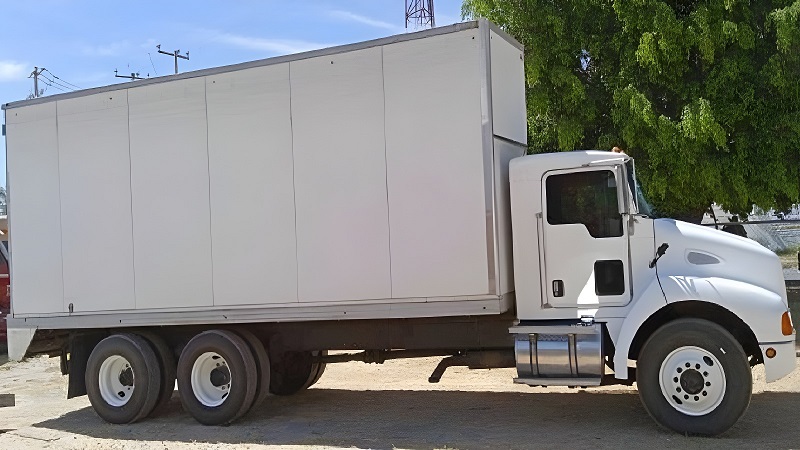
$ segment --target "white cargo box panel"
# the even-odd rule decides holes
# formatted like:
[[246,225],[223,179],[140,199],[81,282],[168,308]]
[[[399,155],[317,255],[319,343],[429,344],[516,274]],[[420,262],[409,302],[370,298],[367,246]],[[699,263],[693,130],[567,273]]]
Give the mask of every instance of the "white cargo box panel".
[[291,320],[440,316],[502,313],[513,306],[508,161],[525,153],[526,135],[522,47],[490,23],[478,21],[318,51],[100,88],[4,105],[7,126],[10,226],[12,230],[12,327],[17,323],[53,328]]
[[291,104],[294,145],[298,275],[299,298],[301,302],[322,302],[348,300],[391,299],[390,253],[385,150],[382,46],[290,62],[292,99]]
[[131,169],[129,153],[128,127],[129,123],[127,90],[106,94],[94,94],[58,103],[58,158],[59,162],[64,298],[65,309],[92,311],[135,308],[134,265],[134,246],[131,201]]
[[486,217],[491,217],[491,204],[487,204],[481,100],[482,74],[479,30],[473,29],[468,32],[445,35],[433,40],[417,40],[400,43],[384,48],[386,115],[386,153],[392,259],[392,292],[399,297],[453,296],[490,293],[489,261],[486,243],[492,228],[487,227]]
[[206,76],[206,93],[208,105],[208,129],[209,161],[214,305],[231,305],[297,302],[297,278],[294,182],[290,104],[289,64],[278,64]]
[[9,214],[9,231],[13,228],[19,237],[9,244],[11,252],[15,255],[11,267],[11,277],[13,281],[13,297],[21,299],[13,302],[12,311],[15,315],[36,315],[65,312],[62,258],[58,139],[55,101],[6,111],[8,190],[10,212],[11,190],[13,184],[19,192],[16,196],[18,204],[16,214]]

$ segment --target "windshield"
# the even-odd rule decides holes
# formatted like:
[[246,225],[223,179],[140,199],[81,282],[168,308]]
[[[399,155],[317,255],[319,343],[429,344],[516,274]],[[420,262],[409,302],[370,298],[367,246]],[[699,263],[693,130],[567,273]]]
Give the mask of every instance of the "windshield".
[[635,174],[635,168],[633,159],[629,159],[626,164],[628,182],[630,190],[634,195],[634,201],[639,213],[652,218],[656,218],[655,212],[653,208],[646,199],[643,193],[641,186],[638,181]]

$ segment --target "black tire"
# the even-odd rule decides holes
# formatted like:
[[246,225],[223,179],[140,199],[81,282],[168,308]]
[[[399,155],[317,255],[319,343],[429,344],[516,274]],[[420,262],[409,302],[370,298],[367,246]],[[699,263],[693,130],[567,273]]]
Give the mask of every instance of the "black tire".
[[[191,339],[184,349],[179,359],[177,371],[178,390],[183,407],[199,422],[205,425],[221,425],[228,424],[243,416],[249,409],[255,397],[257,382],[257,368],[253,355],[245,341],[233,332],[225,330],[210,330],[202,333]],[[196,391],[192,382],[192,374],[197,369],[198,386]],[[206,376],[201,376],[204,367],[209,371]],[[209,392],[219,396],[211,400]]]
[[157,402],[153,410],[149,415],[152,417],[164,413],[175,389],[177,364],[174,354],[172,350],[163,338],[152,332],[145,331],[136,333],[145,338],[151,345],[159,361],[161,372],[161,386]]
[[276,356],[272,356],[270,387],[270,392],[276,395],[286,396],[295,394],[307,388],[314,379],[319,371],[314,367],[312,351],[289,351]]
[[[311,371],[308,380],[301,390],[307,389],[316,383],[320,379],[324,372],[326,368],[326,363],[322,362],[313,362]],[[312,357],[322,356],[326,356],[328,353],[326,349],[322,351],[316,351],[312,352]]]
[[160,389],[161,371],[157,356],[148,342],[141,337],[133,334],[124,333],[112,335],[99,342],[92,351],[87,363],[85,382],[89,400],[98,416],[110,423],[121,424],[133,423],[145,417],[152,411],[158,400]]
[[752,391],[752,375],[746,354],[733,336],[722,327],[710,321],[699,319],[679,319],[664,325],[653,333],[641,349],[637,365],[637,384],[641,400],[646,410],[659,425],[683,434],[704,435],[711,436],[721,434],[733,426],[745,412],[749,404]]
[[255,397],[250,410],[260,407],[265,401],[269,394],[270,376],[270,361],[266,350],[261,340],[251,332],[245,329],[239,329],[235,331],[247,342],[256,362],[257,370],[257,384]]

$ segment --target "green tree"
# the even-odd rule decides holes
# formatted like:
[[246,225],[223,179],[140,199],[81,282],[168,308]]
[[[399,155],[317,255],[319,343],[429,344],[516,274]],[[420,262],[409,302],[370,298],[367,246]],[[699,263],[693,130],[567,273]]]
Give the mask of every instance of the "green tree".
[[592,148],[608,149],[617,144],[635,158],[648,196],[662,213],[675,217],[699,219],[712,201],[735,213],[748,213],[753,204],[784,209],[800,198],[800,1],[687,0],[558,0],[463,0],[464,17],[488,17],[525,45],[530,153]]

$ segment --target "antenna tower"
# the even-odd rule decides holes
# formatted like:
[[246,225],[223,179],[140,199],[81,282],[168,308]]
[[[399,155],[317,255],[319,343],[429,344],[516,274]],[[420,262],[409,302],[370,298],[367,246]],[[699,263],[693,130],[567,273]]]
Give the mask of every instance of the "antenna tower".
[[406,30],[411,22],[416,28],[435,27],[434,9],[433,0],[406,0],[405,4]]

